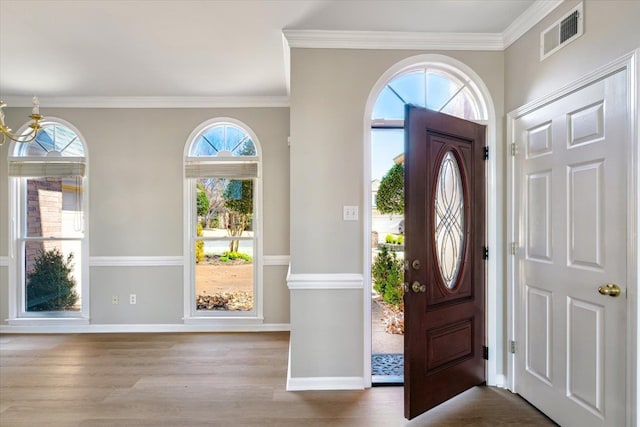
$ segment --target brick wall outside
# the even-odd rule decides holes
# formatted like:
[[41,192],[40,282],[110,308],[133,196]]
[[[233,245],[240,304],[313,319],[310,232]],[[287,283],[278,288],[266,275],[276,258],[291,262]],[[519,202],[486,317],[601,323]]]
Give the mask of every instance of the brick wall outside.
[[[27,182],[27,236],[32,237],[62,237],[62,181],[58,178],[43,178],[39,179],[29,179]],[[36,259],[42,250],[50,250],[56,246],[56,242],[26,242],[26,256],[25,258],[27,275],[32,270]]]

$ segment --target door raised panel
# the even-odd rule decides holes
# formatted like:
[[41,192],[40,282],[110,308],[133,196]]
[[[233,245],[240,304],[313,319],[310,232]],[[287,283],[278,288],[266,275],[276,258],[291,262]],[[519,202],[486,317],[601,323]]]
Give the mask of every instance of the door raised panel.
[[427,350],[426,373],[428,375],[440,369],[460,362],[468,358],[472,357],[474,336],[473,331],[473,318],[464,320],[442,327],[426,330],[426,336]]
[[526,370],[535,377],[547,384],[551,385],[552,379],[551,363],[552,345],[552,297],[551,292],[530,286],[527,286],[526,299]]
[[549,121],[527,130],[525,134],[525,138],[526,154],[528,159],[546,154],[550,154],[552,151],[551,136],[552,126],[552,122]]
[[567,302],[568,309],[567,316],[567,396],[581,406],[598,416],[603,418],[603,384],[604,372],[603,339],[604,335],[603,326],[603,307],[591,303],[568,297]]
[[568,265],[578,268],[584,268],[602,270],[604,259],[603,189],[604,171],[604,160],[598,160],[585,164],[568,166],[568,192],[567,192],[569,211],[567,228],[569,233]]
[[545,171],[532,174],[527,177],[527,199],[526,203],[527,209],[527,258],[530,260],[549,262],[552,260],[552,234],[551,223],[552,209],[551,188],[552,182],[551,171]]
[[569,134],[569,146],[574,147],[599,141],[604,138],[604,101],[598,101],[597,103],[584,107],[567,115]]

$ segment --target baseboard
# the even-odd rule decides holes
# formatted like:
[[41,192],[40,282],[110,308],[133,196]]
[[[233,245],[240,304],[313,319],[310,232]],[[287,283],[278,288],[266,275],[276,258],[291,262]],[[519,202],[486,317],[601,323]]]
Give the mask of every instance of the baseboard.
[[288,372],[286,390],[291,391],[329,390],[364,390],[364,377],[304,377],[292,378],[289,376],[290,372]]
[[277,332],[290,330],[289,323],[275,324],[235,325],[203,325],[191,324],[187,325],[183,324],[100,324],[78,325],[32,325],[24,326],[4,325],[0,326],[0,333],[7,334],[58,333],[178,333],[201,332]]

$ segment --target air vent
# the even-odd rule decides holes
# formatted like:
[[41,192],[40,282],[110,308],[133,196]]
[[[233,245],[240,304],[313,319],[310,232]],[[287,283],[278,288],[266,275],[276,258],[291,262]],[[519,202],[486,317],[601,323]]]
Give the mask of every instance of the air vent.
[[551,26],[541,33],[541,40],[540,59],[541,61],[576,39],[583,34],[583,3],[579,4]]

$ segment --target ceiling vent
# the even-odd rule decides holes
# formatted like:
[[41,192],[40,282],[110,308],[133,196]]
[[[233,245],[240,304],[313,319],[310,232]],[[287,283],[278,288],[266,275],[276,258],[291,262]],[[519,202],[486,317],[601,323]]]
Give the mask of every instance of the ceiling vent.
[[548,28],[541,33],[540,56],[541,61],[545,59],[579,37],[583,34],[583,3],[580,3],[574,8]]

